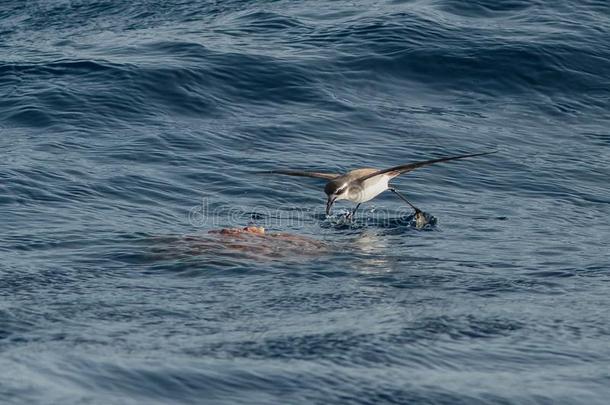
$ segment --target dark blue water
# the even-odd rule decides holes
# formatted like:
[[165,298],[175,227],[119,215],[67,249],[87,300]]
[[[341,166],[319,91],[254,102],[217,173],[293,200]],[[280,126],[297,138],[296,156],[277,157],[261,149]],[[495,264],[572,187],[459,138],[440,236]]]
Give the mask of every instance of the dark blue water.
[[[8,404],[45,403],[129,404],[152,403],[478,403],[605,404],[610,393],[610,5],[607,1],[443,0],[393,1],[153,1],[3,0],[0,9],[0,402]],[[409,208],[389,192],[362,206],[354,223],[342,221],[351,204],[339,202],[331,219],[324,216],[323,180],[254,174],[277,167],[338,172],[365,166],[381,168],[446,155],[494,150],[497,154],[426,167],[395,179],[394,185],[439,222],[421,231],[411,226]],[[207,231],[252,224],[290,235],[285,238],[230,238]]]

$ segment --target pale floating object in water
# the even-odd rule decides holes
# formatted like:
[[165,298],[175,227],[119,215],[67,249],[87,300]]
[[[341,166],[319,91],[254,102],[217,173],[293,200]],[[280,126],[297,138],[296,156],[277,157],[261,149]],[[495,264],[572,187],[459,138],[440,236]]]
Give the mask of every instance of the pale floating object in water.
[[218,230],[212,230],[207,233],[211,234],[234,235],[244,234],[265,235],[265,228],[261,227],[252,226],[248,226],[243,228],[225,228]]
[[263,260],[295,260],[314,257],[330,250],[327,244],[314,238],[282,233],[267,233],[264,227],[249,226],[242,228],[225,228],[209,231],[207,235],[188,235],[173,239],[162,249],[156,250],[170,257],[208,256],[229,257],[244,256],[248,259]]

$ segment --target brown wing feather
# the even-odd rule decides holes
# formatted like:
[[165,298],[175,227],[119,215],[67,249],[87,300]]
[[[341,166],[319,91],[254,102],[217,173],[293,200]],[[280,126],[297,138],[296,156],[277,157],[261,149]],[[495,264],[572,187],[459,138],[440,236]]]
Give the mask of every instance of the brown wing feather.
[[360,182],[361,181],[380,175],[388,173],[393,177],[397,176],[404,173],[408,172],[420,167],[432,164],[437,163],[453,160],[496,153],[498,151],[491,151],[480,153],[470,154],[439,158],[423,161],[397,166],[377,171],[359,178]]

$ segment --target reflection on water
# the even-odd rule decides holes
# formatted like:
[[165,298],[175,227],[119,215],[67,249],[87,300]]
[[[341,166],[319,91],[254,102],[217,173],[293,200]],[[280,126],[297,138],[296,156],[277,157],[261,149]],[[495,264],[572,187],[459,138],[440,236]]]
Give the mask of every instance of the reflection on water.
[[350,262],[356,272],[366,274],[392,272],[394,267],[388,265],[388,261],[383,254],[388,251],[387,237],[378,235],[377,232],[370,230],[364,230],[361,234],[352,239],[350,245],[354,249],[354,253],[358,255],[359,260],[355,260]]

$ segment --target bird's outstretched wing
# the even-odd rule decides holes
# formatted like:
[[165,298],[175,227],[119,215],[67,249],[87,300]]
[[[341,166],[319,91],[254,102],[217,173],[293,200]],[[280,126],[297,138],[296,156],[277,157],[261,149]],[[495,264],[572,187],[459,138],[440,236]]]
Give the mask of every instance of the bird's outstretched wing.
[[460,155],[456,156],[444,157],[423,161],[402,165],[397,166],[377,171],[359,178],[358,180],[362,181],[376,176],[384,174],[388,174],[394,177],[399,175],[413,170],[420,167],[428,165],[447,161],[460,159],[496,153],[498,151],[491,151],[485,152],[472,154]]
[[257,172],[260,174],[280,174],[284,175],[304,177],[319,178],[330,180],[340,176],[340,174],[329,173],[315,172],[302,171],[288,170],[274,170],[270,171]]

